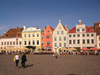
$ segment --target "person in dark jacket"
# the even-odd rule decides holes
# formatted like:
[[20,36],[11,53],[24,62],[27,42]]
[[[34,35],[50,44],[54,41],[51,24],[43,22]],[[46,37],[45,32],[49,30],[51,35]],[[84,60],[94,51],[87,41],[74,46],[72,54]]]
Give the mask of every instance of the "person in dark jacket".
[[22,55],[21,62],[23,68],[25,68],[25,62],[27,61],[25,53],[23,51]]

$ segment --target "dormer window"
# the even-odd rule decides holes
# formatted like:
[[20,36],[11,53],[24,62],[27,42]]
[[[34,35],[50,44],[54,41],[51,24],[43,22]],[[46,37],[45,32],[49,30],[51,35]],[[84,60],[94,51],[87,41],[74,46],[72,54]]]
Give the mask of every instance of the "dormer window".
[[85,31],[85,29],[82,29],[82,31]]
[[77,29],[77,33],[78,32],[81,30]]

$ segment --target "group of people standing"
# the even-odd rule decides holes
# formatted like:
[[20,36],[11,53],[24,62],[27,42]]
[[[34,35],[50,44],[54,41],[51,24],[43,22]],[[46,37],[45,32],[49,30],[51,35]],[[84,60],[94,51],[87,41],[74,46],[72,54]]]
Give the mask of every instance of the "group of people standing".
[[[25,62],[27,61],[25,53],[23,51],[21,59],[21,64],[24,69],[25,67]],[[14,58],[15,58],[16,68],[19,69],[18,65],[20,57],[18,54],[19,53],[17,53]]]

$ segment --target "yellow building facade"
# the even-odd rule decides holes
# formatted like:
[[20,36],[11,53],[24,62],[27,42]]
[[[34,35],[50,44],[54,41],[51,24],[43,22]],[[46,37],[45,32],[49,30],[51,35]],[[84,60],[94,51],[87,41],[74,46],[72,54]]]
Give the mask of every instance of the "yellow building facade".
[[97,48],[99,48],[100,50],[100,35],[97,35]]
[[34,28],[35,27],[26,28],[26,26],[23,27],[22,36],[22,44],[24,48],[27,47],[28,48],[29,47],[33,49],[35,51],[39,51],[41,48],[41,29],[38,29],[38,27]]

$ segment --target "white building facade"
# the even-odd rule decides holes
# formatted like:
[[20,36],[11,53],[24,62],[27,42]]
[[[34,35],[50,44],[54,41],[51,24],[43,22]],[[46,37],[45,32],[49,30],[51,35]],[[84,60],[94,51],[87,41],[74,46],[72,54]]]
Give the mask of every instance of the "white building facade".
[[68,29],[66,24],[66,29],[61,22],[61,20],[59,20],[59,22],[57,26],[53,32],[53,50],[54,54],[55,52],[59,53],[60,49],[64,47],[68,47],[68,37],[67,39],[68,35],[67,37],[68,33]]
[[68,38],[69,42],[68,40],[68,45],[69,49],[71,47],[77,48],[78,46],[79,48],[86,47],[96,47],[96,32],[93,31],[93,30],[88,27],[87,28],[85,24],[81,24],[81,20],[79,20],[79,24],[78,24],[73,28],[70,30],[69,29]]

